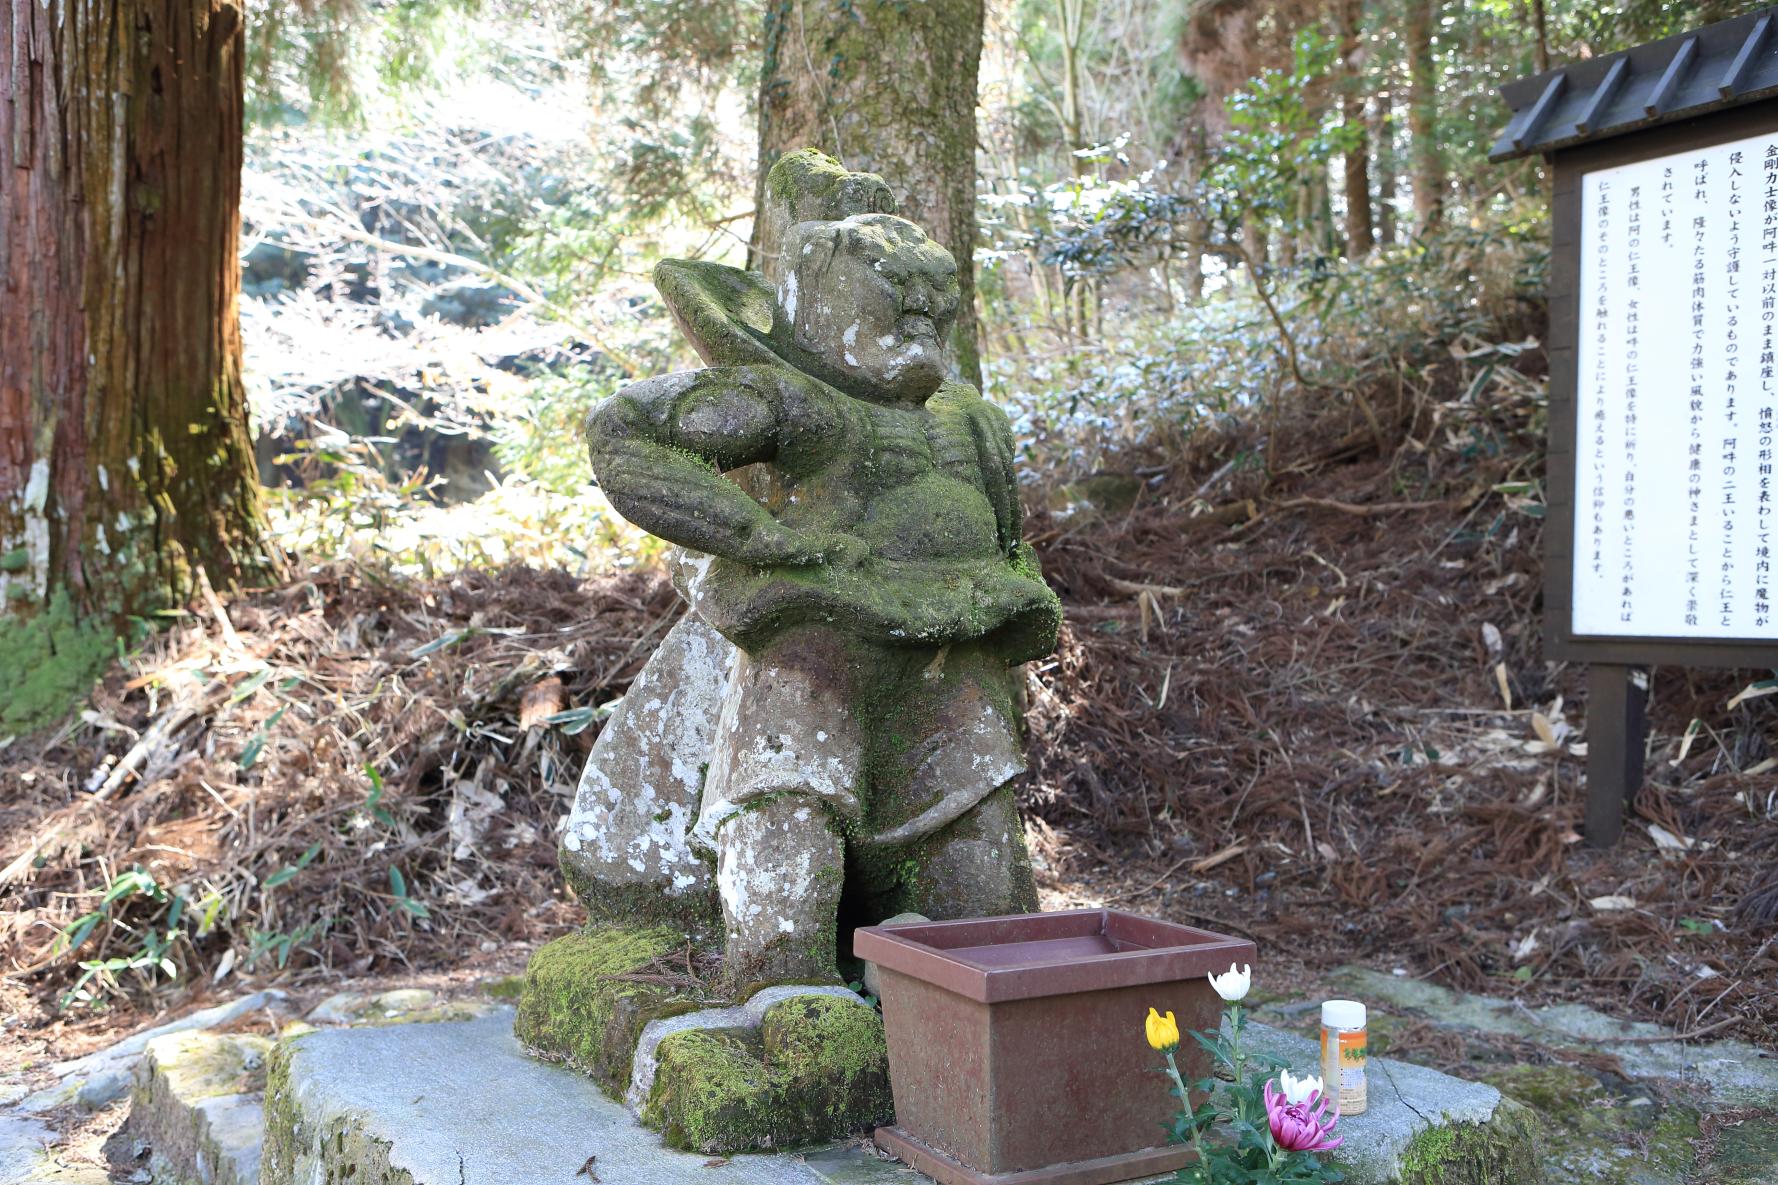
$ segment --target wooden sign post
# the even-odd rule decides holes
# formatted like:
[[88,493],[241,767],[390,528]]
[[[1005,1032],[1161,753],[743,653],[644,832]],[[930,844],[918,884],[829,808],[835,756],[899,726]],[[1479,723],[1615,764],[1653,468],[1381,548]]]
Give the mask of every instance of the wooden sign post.
[[1587,842],[1599,847],[1617,842],[1626,805],[1642,784],[1649,667],[1655,664],[1748,668],[1778,665],[1778,477],[1778,9],[1767,8],[1696,31],[1514,82],[1501,90],[1515,114],[1490,155],[1496,161],[1543,152],[1553,170],[1548,487],[1544,587],[1546,655],[1589,664]]

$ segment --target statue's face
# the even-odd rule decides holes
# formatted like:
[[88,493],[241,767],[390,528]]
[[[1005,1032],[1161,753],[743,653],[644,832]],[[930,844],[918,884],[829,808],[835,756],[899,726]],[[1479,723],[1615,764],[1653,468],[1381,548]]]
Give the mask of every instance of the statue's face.
[[795,343],[819,358],[846,386],[861,387],[898,402],[923,403],[950,372],[947,345],[960,303],[956,264],[949,252],[911,222],[889,215],[867,213],[836,222],[801,223],[791,229],[786,246],[794,258],[779,289],[779,299],[792,326]]

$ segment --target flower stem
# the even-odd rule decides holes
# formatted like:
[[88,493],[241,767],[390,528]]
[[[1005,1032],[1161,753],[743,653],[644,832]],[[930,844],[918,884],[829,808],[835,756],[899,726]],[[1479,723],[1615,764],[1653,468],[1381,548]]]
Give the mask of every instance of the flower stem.
[[1182,1107],[1187,1115],[1191,1130],[1191,1142],[1196,1158],[1199,1180],[1207,1180],[1201,1139],[1189,1093],[1177,1066],[1174,1050],[1170,1049],[1165,1052],[1168,1072],[1174,1084],[1178,1088]]

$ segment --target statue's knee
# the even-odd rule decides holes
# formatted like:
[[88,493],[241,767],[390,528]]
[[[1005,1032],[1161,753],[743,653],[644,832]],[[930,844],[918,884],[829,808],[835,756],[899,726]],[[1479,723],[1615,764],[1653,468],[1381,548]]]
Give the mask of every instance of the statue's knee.
[[911,908],[936,919],[995,915],[1035,911],[1037,905],[1034,881],[1017,808],[1010,786],[1002,786],[962,817],[921,844],[912,861]]

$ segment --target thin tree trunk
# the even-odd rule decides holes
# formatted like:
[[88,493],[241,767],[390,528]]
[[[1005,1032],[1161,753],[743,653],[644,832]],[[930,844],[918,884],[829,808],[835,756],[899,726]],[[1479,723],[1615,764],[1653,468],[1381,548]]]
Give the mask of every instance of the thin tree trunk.
[[1385,90],[1376,97],[1374,141],[1376,157],[1377,187],[1376,227],[1378,241],[1387,246],[1396,242],[1396,203],[1398,196],[1398,178],[1394,145],[1393,95]]
[[0,641],[70,615],[107,629],[186,598],[200,563],[218,585],[262,569],[260,498],[241,375],[238,247],[243,104],[242,12],[226,0],[119,0],[98,5],[58,0],[0,0],[0,69],[8,80],[0,99]]
[[[764,209],[763,178],[783,153],[810,146],[830,153],[851,169],[881,174],[896,196],[900,214],[921,225],[958,259],[962,302],[952,342],[964,378],[979,383],[980,369],[972,262],[975,242],[977,82],[983,35],[983,0],[856,0],[842,5],[815,0],[769,0],[759,108],[759,209]],[[766,219],[755,220],[753,264],[773,277],[778,246]]]
[[1535,70],[1540,73],[1550,70],[1550,61],[1547,30],[1547,16],[1545,0],[1532,0],[1535,37]]
[[1338,13],[1341,39],[1341,56],[1347,76],[1342,80],[1341,103],[1342,120],[1356,144],[1344,156],[1344,183],[1346,206],[1346,235],[1348,256],[1355,259],[1368,254],[1375,244],[1369,174],[1370,136],[1364,113],[1362,61],[1360,57],[1363,7],[1363,0],[1341,0]]
[[1432,42],[1438,11],[1438,0],[1408,0],[1404,30],[1409,70],[1409,127],[1413,168],[1413,193],[1418,233],[1425,234],[1442,221],[1445,181],[1440,152],[1436,137],[1437,107],[1437,77]]
[[1204,283],[1204,253],[1202,247],[1209,237],[1209,224],[1196,193],[1203,174],[1208,153],[1206,132],[1202,119],[1198,116],[1185,134],[1183,157],[1185,191],[1190,200],[1184,224],[1185,239],[1183,286],[1190,301],[1195,303],[1202,299]]
[[1261,275],[1270,265],[1268,234],[1264,219],[1248,211],[1243,217],[1241,230],[1244,249],[1252,280],[1256,287],[1263,282]]
[[[1062,130],[1071,176],[1079,180],[1087,174],[1087,164],[1082,151],[1087,147],[1083,125],[1079,52],[1084,28],[1085,0],[1056,0],[1056,14],[1061,31],[1063,91],[1062,100]],[[1089,336],[1089,301],[1088,284],[1084,277],[1077,277],[1073,285],[1069,318],[1075,326],[1075,336],[1084,342]]]

